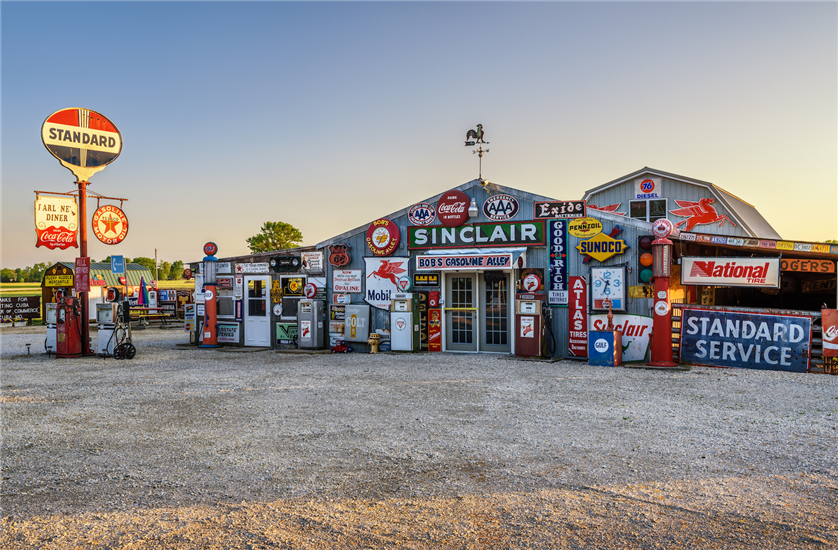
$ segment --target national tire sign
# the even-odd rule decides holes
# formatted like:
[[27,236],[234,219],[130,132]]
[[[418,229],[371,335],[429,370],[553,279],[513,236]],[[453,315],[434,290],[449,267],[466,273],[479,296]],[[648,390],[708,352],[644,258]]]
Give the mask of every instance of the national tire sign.
[[114,124],[105,116],[95,111],[79,108],[71,108],[58,111],[49,116],[42,125],[42,140],[48,151],[77,176],[80,181],[85,181],[93,174],[101,170],[116,159],[121,152],[123,143],[121,134]]

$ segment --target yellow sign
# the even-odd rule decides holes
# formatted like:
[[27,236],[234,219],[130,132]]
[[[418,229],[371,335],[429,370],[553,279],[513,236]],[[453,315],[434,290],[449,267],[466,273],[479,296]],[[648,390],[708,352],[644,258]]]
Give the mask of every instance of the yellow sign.
[[73,286],[73,275],[72,274],[68,275],[49,275],[45,277],[45,286],[50,287],[64,287]]
[[603,229],[602,223],[595,219],[588,217],[574,219],[568,225],[568,230],[571,235],[581,238],[586,238],[591,237],[601,232]]
[[654,287],[651,285],[639,285],[637,286],[629,286],[629,298],[654,298]]
[[601,262],[615,255],[624,253],[627,248],[625,241],[619,239],[615,239],[601,232],[592,238],[582,242],[576,247],[582,255],[589,255],[593,258]]
[[790,242],[778,241],[776,244],[776,249],[781,250],[794,250],[794,243]]

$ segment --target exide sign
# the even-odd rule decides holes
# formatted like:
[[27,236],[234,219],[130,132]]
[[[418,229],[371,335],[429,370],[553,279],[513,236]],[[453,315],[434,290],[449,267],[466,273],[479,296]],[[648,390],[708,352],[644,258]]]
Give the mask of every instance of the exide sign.
[[437,216],[442,224],[448,227],[458,227],[464,224],[468,219],[468,209],[470,201],[469,197],[461,191],[453,190],[443,194],[440,198],[437,204]]
[[681,283],[685,285],[742,286],[754,287],[779,288],[780,266],[780,258],[715,257],[710,258],[682,257]]

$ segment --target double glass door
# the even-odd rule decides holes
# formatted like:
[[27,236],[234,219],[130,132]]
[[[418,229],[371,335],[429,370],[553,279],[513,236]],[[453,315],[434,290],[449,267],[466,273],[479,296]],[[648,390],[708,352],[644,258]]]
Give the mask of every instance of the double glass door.
[[502,272],[489,272],[483,273],[446,275],[445,290],[445,349],[451,351],[484,351],[506,353],[511,352],[509,274]]

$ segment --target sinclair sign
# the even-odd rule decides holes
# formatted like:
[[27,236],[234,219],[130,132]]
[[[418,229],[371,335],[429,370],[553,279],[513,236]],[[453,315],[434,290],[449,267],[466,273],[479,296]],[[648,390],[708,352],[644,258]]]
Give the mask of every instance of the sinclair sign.
[[121,134],[114,124],[102,114],[88,109],[70,108],[58,111],[49,116],[42,125],[42,141],[49,152],[60,161],[60,163],[75,174],[79,181],[87,181],[91,175],[103,169],[117,158],[121,152],[123,143]]

